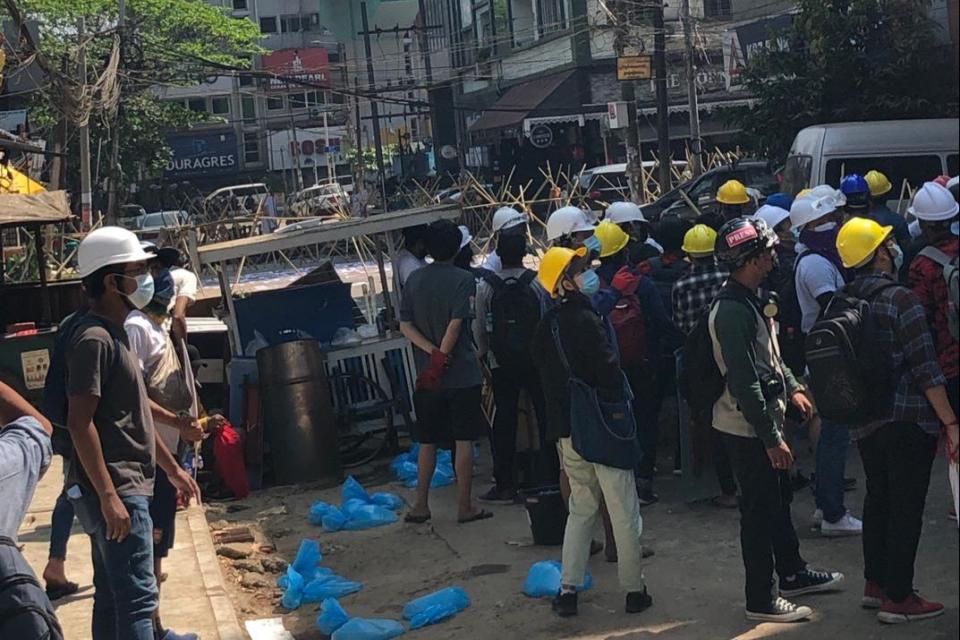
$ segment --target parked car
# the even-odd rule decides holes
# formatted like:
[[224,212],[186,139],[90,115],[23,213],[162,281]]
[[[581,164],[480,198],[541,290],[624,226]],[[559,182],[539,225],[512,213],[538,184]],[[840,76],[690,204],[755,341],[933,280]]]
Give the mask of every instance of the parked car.
[[203,199],[203,220],[208,222],[239,217],[253,217],[263,202],[270,194],[268,187],[263,183],[251,183],[225,187],[215,190]]
[[292,196],[288,205],[290,213],[297,217],[332,217],[341,212],[349,212],[349,195],[346,189],[338,183],[327,183],[314,185],[298,192]]
[[755,190],[757,199],[780,190],[780,183],[767,162],[756,160],[743,160],[735,163],[714,168],[676,187],[651,204],[641,206],[641,210],[648,219],[655,220],[667,211],[685,217],[694,217],[696,214],[683,197],[682,192],[702,212],[716,206],[716,193],[720,186],[728,180],[735,179],[745,184],[750,189]]
[[[630,195],[628,179],[626,175],[626,163],[616,163],[587,169],[583,171],[580,177],[580,190],[584,195],[588,204],[592,210],[601,210],[611,203],[628,199]],[[652,161],[642,161],[643,171],[650,176],[651,183],[647,185],[649,190],[656,189],[656,163]],[[683,161],[673,161],[674,174],[684,175],[687,169],[687,163]]]
[[838,187],[843,175],[853,173],[864,174],[872,169],[883,172],[894,187],[890,194],[891,199],[898,200],[905,180],[913,189],[941,174],[958,175],[960,167],[960,120],[953,119],[900,120],[838,123],[812,126],[799,131],[793,143],[784,170],[784,189],[794,194],[804,188],[826,183]]

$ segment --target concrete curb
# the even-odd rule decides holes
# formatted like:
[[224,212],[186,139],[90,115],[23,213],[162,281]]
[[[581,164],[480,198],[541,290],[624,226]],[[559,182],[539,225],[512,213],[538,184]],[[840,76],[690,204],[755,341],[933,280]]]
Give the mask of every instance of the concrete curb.
[[188,509],[187,517],[204,588],[213,613],[220,640],[246,640],[246,634],[242,631],[231,601],[224,586],[221,568],[216,556],[211,533],[202,508],[195,505]]

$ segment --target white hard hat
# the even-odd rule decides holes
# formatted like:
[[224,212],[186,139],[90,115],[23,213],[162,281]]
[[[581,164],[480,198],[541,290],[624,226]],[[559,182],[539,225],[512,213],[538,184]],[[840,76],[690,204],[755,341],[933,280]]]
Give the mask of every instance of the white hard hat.
[[950,220],[958,214],[960,207],[949,190],[936,182],[926,182],[915,194],[911,205],[907,211],[919,220],[932,221],[943,221]]
[[604,219],[619,225],[628,222],[647,222],[639,206],[632,202],[624,201],[612,203],[607,209],[605,213]]
[[460,230],[461,236],[460,249],[462,249],[469,244],[472,239],[472,236],[470,232],[468,227],[464,225],[461,225],[457,228]]
[[528,219],[526,214],[517,211],[510,207],[500,207],[494,214],[492,220],[492,230],[494,233],[502,230],[507,229],[526,223]]
[[584,212],[576,206],[567,206],[559,209],[550,215],[547,221],[547,236],[548,240],[553,241],[563,236],[567,236],[577,232],[590,231],[594,230],[595,225],[591,223]]
[[754,219],[763,220],[771,229],[775,229],[778,225],[791,216],[790,212],[783,208],[765,204],[758,209],[754,215]]
[[838,207],[835,198],[831,196],[817,198],[811,193],[795,199],[791,207],[789,214],[791,221],[791,228],[798,228],[818,219],[835,211]]
[[106,266],[145,261],[155,255],[144,250],[137,236],[129,230],[114,226],[108,226],[92,231],[81,242],[77,251],[79,276],[84,278]]
[[834,209],[842,207],[846,205],[846,197],[843,192],[827,184],[822,184],[814,187],[807,195],[816,199],[829,199],[833,202]]

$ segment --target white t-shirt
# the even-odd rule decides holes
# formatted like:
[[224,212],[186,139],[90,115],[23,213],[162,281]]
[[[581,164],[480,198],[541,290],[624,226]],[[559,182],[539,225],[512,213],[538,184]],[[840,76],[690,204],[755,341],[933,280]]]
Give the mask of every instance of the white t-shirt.
[[186,297],[193,303],[197,298],[199,283],[199,279],[193,272],[182,268],[176,267],[169,270],[174,283],[176,293],[174,298],[171,302],[169,308],[172,309],[175,303],[176,297]]
[[[808,333],[816,321],[821,311],[817,298],[826,293],[832,293],[842,288],[845,284],[842,274],[834,264],[819,254],[810,254],[798,260],[795,273],[795,280],[798,299],[802,314],[801,328],[804,333]],[[797,243],[796,248],[797,254],[802,254],[807,248],[801,243]]]
[[[128,315],[124,323],[124,328],[127,334],[131,350],[137,359],[142,373],[144,376],[157,362],[163,354],[167,344],[165,330],[141,311],[135,310]],[[163,442],[172,453],[176,455],[179,439],[179,432],[175,427],[159,422],[154,422]]]
[[425,260],[418,258],[406,249],[401,249],[396,256],[396,263],[394,267],[398,275],[400,285],[404,286],[410,275],[415,271],[421,268],[427,264]]

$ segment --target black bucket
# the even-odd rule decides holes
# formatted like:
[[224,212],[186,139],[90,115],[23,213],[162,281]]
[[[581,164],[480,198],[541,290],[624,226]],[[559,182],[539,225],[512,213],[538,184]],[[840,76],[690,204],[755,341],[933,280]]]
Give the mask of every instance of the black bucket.
[[562,544],[568,511],[558,487],[554,486],[521,491],[520,494],[523,499],[535,544],[545,546],[557,546]]

